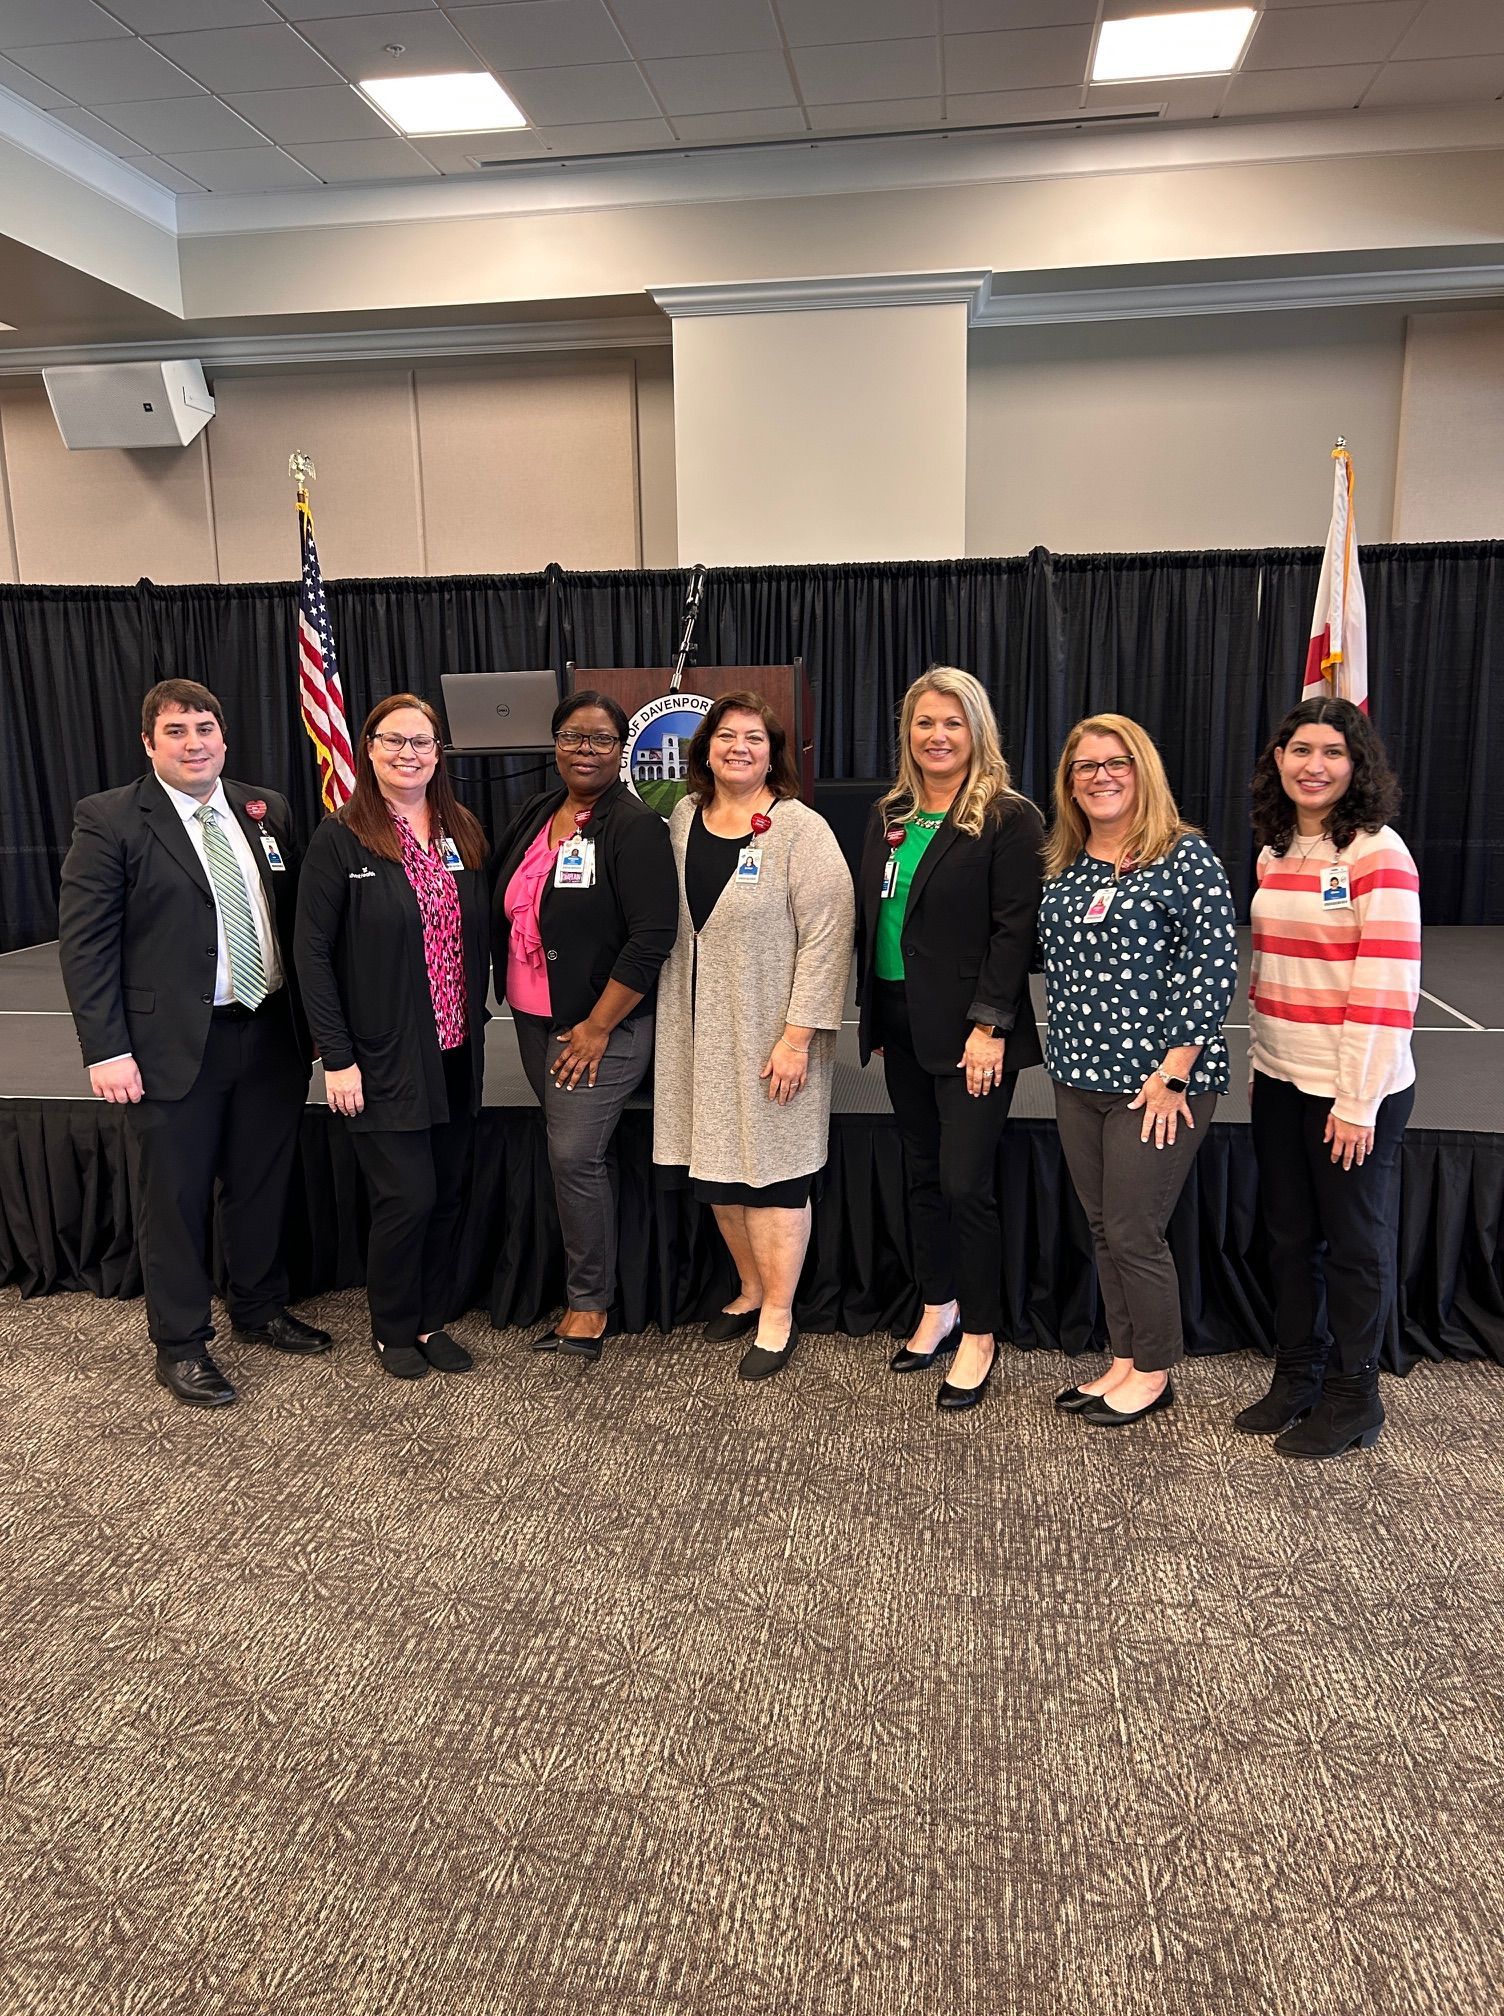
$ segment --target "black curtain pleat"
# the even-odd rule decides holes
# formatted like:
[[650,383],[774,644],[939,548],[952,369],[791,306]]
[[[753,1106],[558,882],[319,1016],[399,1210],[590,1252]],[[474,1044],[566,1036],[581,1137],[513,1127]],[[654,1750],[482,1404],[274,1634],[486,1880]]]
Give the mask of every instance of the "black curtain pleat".
[[[710,570],[696,634],[698,663],[756,665],[804,659],[814,687],[817,774],[831,780],[877,780],[891,775],[898,703],[912,678],[935,661],[974,670],[993,697],[1016,782],[1046,809],[1058,748],[1081,714],[1112,708],[1139,719],[1158,740],[1183,811],[1209,833],[1246,914],[1254,852],[1247,825],[1247,777],[1272,726],[1298,695],[1320,559],[1314,549],[1060,557],[1040,549],[1020,559]],[[294,583],[165,588],[145,581],[133,589],[0,588],[0,949],[55,936],[57,875],[77,798],[140,773],[139,698],[156,678],[190,675],[211,684],[226,706],[234,773],[285,789],[305,827],[317,816],[316,770],[296,712]],[[1504,709],[1492,699],[1492,676],[1504,663],[1504,543],[1365,547],[1372,716],[1387,739],[1406,793],[1400,826],[1419,861],[1428,923],[1504,923],[1504,802],[1492,785],[1504,766]],[[688,570],[569,573],[555,566],[536,574],[330,582],[327,590],[349,710],[356,724],[377,699],[406,688],[438,702],[442,673],[550,666],[618,666],[671,664],[680,636]],[[547,773],[539,758],[457,760],[456,787],[494,831]]]

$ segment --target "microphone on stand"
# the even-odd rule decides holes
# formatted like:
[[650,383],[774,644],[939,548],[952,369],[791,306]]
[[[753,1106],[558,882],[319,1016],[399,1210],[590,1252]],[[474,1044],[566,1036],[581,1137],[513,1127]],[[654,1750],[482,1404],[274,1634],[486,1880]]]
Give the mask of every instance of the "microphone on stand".
[[693,633],[697,622],[706,574],[704,564],[693,565],[684,608],[682,632],[669,685],[670,692],[678,692],[681,688],[683,673],[694,654]]

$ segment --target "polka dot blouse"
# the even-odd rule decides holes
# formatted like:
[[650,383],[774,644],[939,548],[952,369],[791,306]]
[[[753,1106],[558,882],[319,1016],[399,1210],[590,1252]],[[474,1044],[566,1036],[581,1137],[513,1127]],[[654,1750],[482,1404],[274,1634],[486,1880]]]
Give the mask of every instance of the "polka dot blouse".
[[1183,838],[1163,860],[1123,874],[1100,922],[1085,921],[1094,898],[1113,888],[1113,866],[1084,853],[1056,879],[1046,883],[1038,924],[1047,996],[1046,1067],[1052,1079],[1084,1091],[1135,1093],[1173,1046],[1203,1045],[1189,1080],[1192,1094],[1229,1089],[1229,1060],[1221,1029],[1233,998],[1237,967],[1234,909],[1225,870],[1204,839],[1194,835]]

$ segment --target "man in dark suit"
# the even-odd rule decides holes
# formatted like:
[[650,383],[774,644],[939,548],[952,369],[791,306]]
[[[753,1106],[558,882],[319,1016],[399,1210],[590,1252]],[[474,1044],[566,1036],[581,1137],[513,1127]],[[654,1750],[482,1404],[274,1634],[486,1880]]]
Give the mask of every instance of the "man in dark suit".
[[94,1094],[127,1107],[140,1150],[138,1238],[157,1379],[187,1405],[213,1407],[233,1403],[235,1390],[209,1356],[211,1283],[205,1245],[216,1180],[229,1282],[227,1298],[235,1335],[295,1354],[322,1353],[333,1339],[287,1313],[282,1244],[284,1207],[309,1076],[309,1044],[294,990],[291,953],[297,857],[285,798],[224,780],[224,720],[216,696],[195,681],[169,680],[156,685],[143,701],[143,741],[152,769],[137,783],[81,800],[60,886],[60,953],[64,980]]

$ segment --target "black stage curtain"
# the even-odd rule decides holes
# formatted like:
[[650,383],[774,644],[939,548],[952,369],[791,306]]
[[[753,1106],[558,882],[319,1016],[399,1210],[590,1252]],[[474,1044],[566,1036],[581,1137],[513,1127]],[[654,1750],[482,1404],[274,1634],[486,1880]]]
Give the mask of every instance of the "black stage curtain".
[[[704,664],[807,662],[816,692],[816,768],[825,779],[880,779],[891,773],[894,716],[904,686],[929,662],[955,663],[977,672],[993,695],[1018,783],[1044,806],[1063,733],[1085,711],[1110,707],[1137,717],[1159,741],[1181,803],[1223,856],[1245,915],[1254,853],[1246,825],[1247,779],[1258,748],[1298,690],[1319,562],[1315,550],[1073,557],[1038,551],[1016,560],[711,570],[696,640]],[[140,773],[136,707],[149,683],[175,674],[205,678],[227,705],[234,774],[283,787],[306,822],[316,813],[314,766],[295,711],[293,584],[166,588],[143,582],[133,589],[0,588],[0,950],[55,936],[57,876],[76,798]],[[1490,705],[1489,674],[1504,671],[1504,543],[1365,547],[1373,715],[1391,745],[1407,795],[1401,825],[1420,863],[1426,918],[1436,924],[1504,924],[1504,800],[1489,786],[1504,766],[1504,709]],[[440,673],[521,667],[669,663],[680,636],[684,570],[570,574],[554,566],[536,575],[331,582],[329,597],[349,707],[356,720],[383,695],[406,687],[438,701]],[[457,785],[493,828],[543,774],[532,758],[462,761]]]
[[[119,1109],[82,1101],[0,1100],[0,1280],[30,1294],[73,1289],[111,1296],[138,1296],[128,1127]],[[1411,1132],[1404,1142],[1399,1305],[1383,1357],[1388,1369],[1406,1372],[1422,1359],[1504,1359],[1504,1146],[1496,1136]],[[863,1337],[908,1325],[915,1315],[899,1137],[887,1117],[836,1115],[797,1316],[806,1329]],[[523,1109],[486,1109],[481,1116],[456,1270],[458,1300],[502,1325],[529,1325],[561,1306],[563,1261],[539,1114]],[[1000,1156],[1006,1333],[1019,1348],[1102,1349],[1089,1239],[1051,1124],[1028,1120],[1009,1125]],[[1247,1128],[1214,1124],[1171,1224],[1190,1349],[1203,1353],[1265,1347],[1270,1315],[1269,1277],[1258,1231],[1255,1164]],[[712,1219],[684,1192],[660,1188],[651,1169],[651,1115],[631,1109],[621,1126],[621,1292],[626,1329],[667,1328],[712,1314],[735,1287]],[[289,1212],[289,1256],[296,1296],[360,1284],[367,1226],[363,1190],[346,1131],[314,1107],[304,1117],[299,1171]]]

